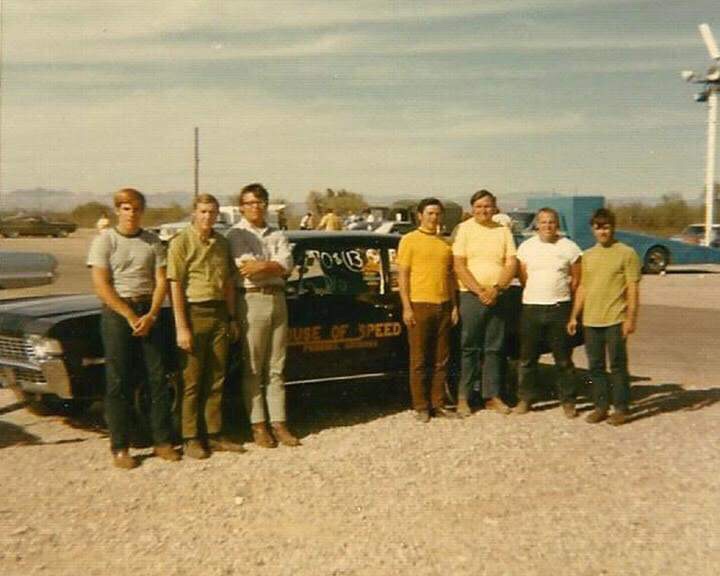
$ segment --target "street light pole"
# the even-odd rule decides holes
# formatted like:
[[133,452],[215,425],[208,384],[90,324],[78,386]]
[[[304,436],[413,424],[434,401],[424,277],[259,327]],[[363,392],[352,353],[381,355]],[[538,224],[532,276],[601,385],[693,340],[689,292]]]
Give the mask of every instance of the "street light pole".
[[711,87],[708,97],[708,123],[707,146],[706,173],[705,183],[706,191],[705,237],[705,245],[710,246],[713,239],[712,234],[714,219],[715,185],[716,134],[717,132],[717,117],[718,91],[716,87]]

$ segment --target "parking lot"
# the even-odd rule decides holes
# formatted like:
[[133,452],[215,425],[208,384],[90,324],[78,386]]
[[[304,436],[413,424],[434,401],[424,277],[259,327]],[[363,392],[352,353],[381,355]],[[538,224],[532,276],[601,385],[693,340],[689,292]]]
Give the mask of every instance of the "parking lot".
[[[0,573],[7,575],[46,574],[344,574],[501,574],[715,574],[720,563],[720,452],[720,355],[715,334],[720,324],[720,273],[709,266],[643,277],[639,326],[629,345],[634,407],[630,424],[619,428],[562,419],[553,401],[524,417],[477,413],[467,420],[417,424],[399,396],[338,389],[297,391],[291,413],[304,445],[297,449],[263,450],[247,444],[247,455],[217,454],[207,461],[170,464],[148,457],[138,469],[127,473],[111,468],[105,431],[55,416],[36,416],[17,406],[9,390],[0,390]],[[2,239],[2,249],[51,251],[60,261],[60,278],[53,286],[0,291],[0,299],[91,290],[84,260],[93,231],[82,230],[66,239]],[[579,348],[574,355],[578,368],[585,368],[584,353]]]

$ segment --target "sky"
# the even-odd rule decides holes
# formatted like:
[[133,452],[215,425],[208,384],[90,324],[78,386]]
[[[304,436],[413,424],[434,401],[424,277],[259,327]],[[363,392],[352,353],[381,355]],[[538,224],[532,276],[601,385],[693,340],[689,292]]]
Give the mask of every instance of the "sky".
[[130,185],[152,194],[193,189],[193,128],[200,127],[200,190],[221,195],[234,193],[249,182],[262,181],[274,196],[298,202],[312,189],[343,188],[369,196],[461,197],[483,187],[499,195],[545,192],[564,194],[603,194],[612,199],[642,197],[653,200],[673,191],[694,199],[703,192],[708,108],[692,100],[697,87],[681,80],[681,69],[706,70],[711,61],[696,26],[707,21],[720,41],[720,8],[717,1],[527,0],[424,1],[262,0],[2,0],[2,84],[0,88],[0,191],[43,187],[97,195]]

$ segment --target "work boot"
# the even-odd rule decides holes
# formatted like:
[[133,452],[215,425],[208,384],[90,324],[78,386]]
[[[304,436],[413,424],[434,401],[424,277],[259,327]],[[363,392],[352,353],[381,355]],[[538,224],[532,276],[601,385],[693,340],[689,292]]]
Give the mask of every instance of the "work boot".
[[210,454],[204,445],[198,438],[193,438],[185,440],[183,450],[185,456],[190,458],[197,459],[205,459],[209,458]]
[[509,407],[504,403],[500,397],[495,397],[485,401],[485,408],[488,410],[492,410],[504,415],[508,415],[511,411]]
[[211,452],[218,452],[222,451],[240,453],[246,452],[246,449],[239,443],[233,441],[228,438],[218,435],[213,435],[208,437],[208,447]]
[[531,409],[531,403],[525,400],[520,400],[516,406],[511,410],[515,414],[522,415],[527,414]]
[[277,440],[284,445],[292,447],[300,446],[301,442],[287,429],[285,422],[273,422],[271,426],[273,434]]
[[428,410],[417,410],[414,415],[416,420],[423,423],[428,423],[430,420],[430,415]]
[[127,449],[121,449],[113,453],[113,466],[123,469],[132,469],[138,466],[139,464],[136,458],[132,457]]
[[472,411],[467,399],[462,399],[462,398],[458,400],[456,411],[460,418],[464,418],[468,417],[472,415]]
[[596,408],[585,418],[586,422],[593,424],[598,423],[606,419],[608,414],[607,409],[603,408]]
[[433,417],[440,418],[457,419],[462,417],[456,412],[451,411],[444,407],[438,407],[433,410]]
[[566,402],[562,404],[562,409],[565,417],[569,419],[573,419],[573,418],[577,417],[577,411],[574,402]]
[[154,450],[153,451],[156,456],[164,460],[173,462],[181,460],[181,456],[174,448],[171,444],[167,443],[154,446]]
[[627,410],[617,409],[609,416],[608,423],[614,426],[618,426],[622,425],[626,423],[628,415]]
[[252,430],[254,443],[259,446],[265,448],[274,448],[277,446],[277,442],[267,429],[266,422],[261,422],[252,424]]

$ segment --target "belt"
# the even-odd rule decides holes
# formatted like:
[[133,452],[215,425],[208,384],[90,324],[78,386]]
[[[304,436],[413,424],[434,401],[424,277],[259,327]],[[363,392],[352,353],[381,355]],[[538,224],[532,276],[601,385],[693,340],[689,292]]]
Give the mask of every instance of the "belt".
[[239,289],[240,293],[259,293],[268,295],[280,293],[284,292],[284,287],[280,286],[265,286],[261,287],[245,287]]
[[152,303],[152,295],[142,295],[138,296],[121,297],[125,302],[135,304],[148,303]]

